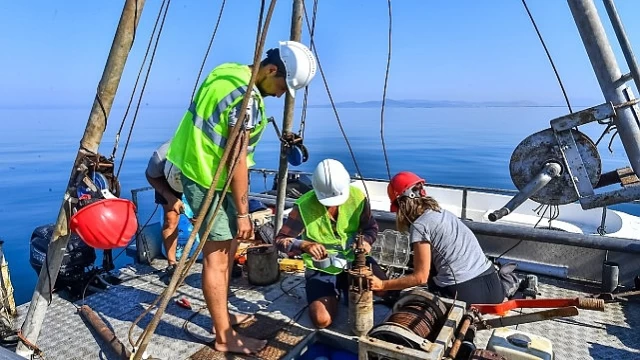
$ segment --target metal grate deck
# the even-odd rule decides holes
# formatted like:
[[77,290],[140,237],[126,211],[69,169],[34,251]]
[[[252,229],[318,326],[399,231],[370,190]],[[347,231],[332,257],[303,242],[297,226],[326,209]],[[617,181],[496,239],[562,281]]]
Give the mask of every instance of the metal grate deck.
[[[640,326],[640,302],[607,304],[605,313],[581,310],[578,317],[521,325],[517,329],[546,337],[553,341],[556,359],[640,359],[640,337],[636,331]],[[238,330],[250,334],[261,334],[263,338],[273,335],[269,344],[260,357],[267,359],[279,359],[314,334],[305,310],[304,277],[297,275],[283,276],[282,281],[266,287],[250,287],[244,278],[233,280],[230,301],[230,310],[257,314],[257,321]],[[229,359],[205,344],[213,339],[209,331],[212,325],[200,289],[200,278],[201,265],[196,263],[190,274],[175,296],[187,296],[194,310],[183,309],[174,303],[169,304],[147,350],[150,356],[157,359]],[[130,325],[165,287],[156,269],[163,269],[166,263],[159,261],[152,266],[132,265],[121,270],[120,276],[125,282],[104,292],[87,297],[85,301],[115,332],[120,341],[129,347],[128,334]],[[75,310],[82,302],[70,303],[56,296],[48,310],[43,329],[37,344],[44,352],[46,359],[115,359],[108,347],[90,331]],[[540,277],[541,297],[571,297],[584,296],[583,289],[572,287],[563,282]],[[347,321],[347,306],[341,305],[337,323],[319,332],[348,339],[354,339],[349,335]],[[382,320],[390,310],[385,305],[375,305],[376,323]],[[476,345],[484,348],[491,332],[481,330],[476,337]],[[153,315],[147,315],[134,330],[134,340],[148,323]],[[15,324],[20,325],[29,305],[24,303],[18,309],[20,314]],[[182,328],[189,317],[188,332]]]

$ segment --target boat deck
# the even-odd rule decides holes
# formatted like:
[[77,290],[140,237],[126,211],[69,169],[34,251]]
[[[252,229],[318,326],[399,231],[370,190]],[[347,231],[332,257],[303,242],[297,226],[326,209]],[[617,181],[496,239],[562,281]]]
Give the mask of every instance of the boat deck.
[[[230,310],[256,314],[256,321],[238,326],[240,332],[269,340],[268,346],[257,356],[263,359],[291,359],[314,340],[315,333],[326,335],[352,351],[357,351],[357,344],[349,334],[347,322],[347,306],[341,305],[337,322],[328,329],[317,331],[312,330],[306,307],[304,277],[299,274],[283,274],[280,281],[269,286],[261,287],[250,286],[244,277],[232,280],[230,299]],[[580,310],[580,315],[570,318],[519,325],[518,330],[545,336],[553,342],[555,359],[640,359],[640,337],[636,331],[640,326],[640,302],[607,303],[605,312]],[[152,359],[225,359],[242,357],[225,356],[207,345],[214,337],[208,332],[212,325],[200,288],[201,280],[201,265],[196,263],[184,283],[178,290],[175,297],[184,296],[191,302],[192,310],[185,309],[172,302],[168,306],[147,350]],[[128,334],[131,324],[166,286],[160,277],[167,262],[155,261],[152,266],[132,265],[120,270],[121,284],[87,297],[84,302],[92,308],[115,333],[118,338],[130,349]],[[47,359],[116,359],[115,355],[106,343],[97,337],[84,323],[77,311],[83,300],[72,303],[56,296],[49,308],[37,344]],[[563,298],[585,296],[585,288],[578,288],[567,283],[539,277],[541,297]],[[384,305],[375,305],[375,323],[381,322],[391,309]],[[479,348],[485,346],[491,331],[479,331],[475,342]],[[153,315],[147,315],[133,330],[134,341],[148,323]],[[19,306],[19,317],[15,323],[20,326],[29,304]]]

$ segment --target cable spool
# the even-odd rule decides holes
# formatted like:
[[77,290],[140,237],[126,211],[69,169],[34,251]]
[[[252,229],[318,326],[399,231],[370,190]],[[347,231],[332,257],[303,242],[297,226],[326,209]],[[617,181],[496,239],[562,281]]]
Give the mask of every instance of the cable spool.
[[369,332],[368,336],[384,341],[419,350],[423,350],[429,346],[429,342],[433,342],[441,329],[445,321],[447,309],[444,303],[435,295],[423,289],[417,288],[404,295],[397,301],[391,314],[386,320],[374,328]]

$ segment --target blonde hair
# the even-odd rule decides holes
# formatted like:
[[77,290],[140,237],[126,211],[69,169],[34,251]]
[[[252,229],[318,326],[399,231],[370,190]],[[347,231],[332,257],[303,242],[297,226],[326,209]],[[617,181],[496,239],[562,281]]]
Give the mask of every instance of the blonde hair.
[[433,198],[429,196],[414,198],[402,197],[397,200],[398,204],[398,209],[396,215],[396,226],[399,231],[403,232],[408,231],[411,224],[426,211],[429,210],[441,212],[441,208],[438,202]]

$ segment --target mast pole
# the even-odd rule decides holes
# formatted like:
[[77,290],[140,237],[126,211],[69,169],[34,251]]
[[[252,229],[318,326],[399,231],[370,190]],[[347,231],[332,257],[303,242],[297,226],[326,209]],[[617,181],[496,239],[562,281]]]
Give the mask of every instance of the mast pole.
[[[47,259],[39,274],[39,278],[25,319],[21,329],[23,337],[32,343],[36,343],[45,317],[50,297],[65,253],[69,238],[67,211],[72,188],[75,182],[81,162],[84,157],[97,154],[106,126],[106,122],[109,115],[134,38],[134,34],[146,0],[126,0],[110,51],[89,117],[71,172],[69,180],[59,212],[53,234],[47,252]],[[16,353],[26,358],[30,357],[34,351],[21,342],[16,346]]]
[[[288,165],[286,149],[281,141],[279,168],[277,176],[277,199],[275,217],[276,217],[275,226],[275,233],[279,231],[283,223],[283,214],[285,205],[288,170]],[[293,0],[293,7],[291,23],[290,40],[301,42],[302,25],[302,21],[304,14],[303,0]],[[284,112],[282,126],[282,135],[291,132],[293,128],[295,99],[286,91]]]
[[[628,102],[635,99],[633,92],[626,84],[628,77],[623,75],[619,67],[599,16],[593,0],[567,0],[570,9],[603,94],[606,101],[616,105]],[[640,127],[638,122],[640,118],[638,108],[634,105],[617,109],[613,121],[616,126],[628,158],[635,174],[640,176]]]

